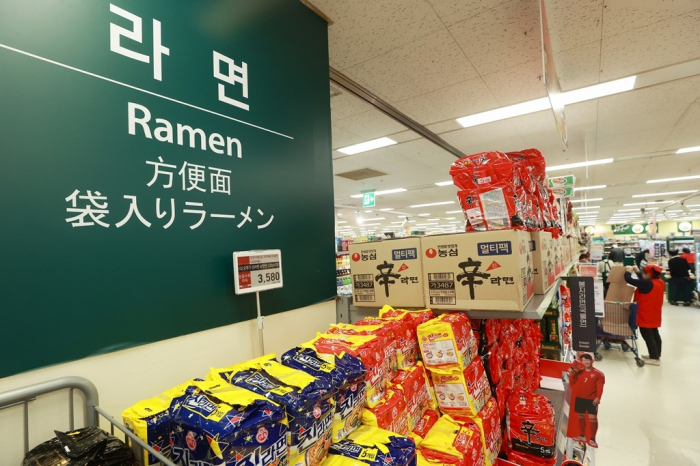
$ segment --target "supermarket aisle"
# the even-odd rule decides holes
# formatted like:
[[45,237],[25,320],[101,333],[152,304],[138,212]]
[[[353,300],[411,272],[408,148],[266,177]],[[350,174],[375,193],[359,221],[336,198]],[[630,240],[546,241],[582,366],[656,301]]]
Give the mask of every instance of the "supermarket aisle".
[[[663,310],[663,325],[661,332],[663,342],[662,365],[658,367],[646,366],[638,369],[631,354],[614,350],[606,351],[601,349],[604,359],[595,365],[606,374],[606,383],[599,414],[600,418],[600,429],[598,435],[599,449],[596,455],[596,466],[610,466],[624,464],[659,466],[664,465],[700,465],[700,383],[700,309],[673,306],[666,304]],[[640,340],[641,353],[646,354],[646,346]]]

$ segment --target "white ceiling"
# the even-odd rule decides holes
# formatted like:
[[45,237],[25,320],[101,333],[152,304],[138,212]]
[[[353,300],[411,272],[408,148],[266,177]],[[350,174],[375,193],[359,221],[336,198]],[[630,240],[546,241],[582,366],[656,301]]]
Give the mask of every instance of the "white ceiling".
[[[550,110],[464,129],[455,118],[547,96],[543,85],[538,0],[312,0],[334,23],[329,27],[330,65],[419,122],[468,155],[487,150],[507,151],[535,147],[543,152],[549,166],[612,157],[617,159],[644,154],[641,158],[569,171],[577,176],[579,186],[605,184],[611,187],[587,192],[589,197],[601,198],[598,220],[602,223],[625,204],[654,198],[631,198],[635,194],[700,189],[699,180],[662,184],[645,184],[648,179],[700,175],[700,153],[648,156],[657,152],[667,154],[679,148],[700,145],[700,75],[672,81],[566,107],[569,148],[564,151]],[[557,70],[563,90],[571,90],[700,58],[700,0],[545,0]],[[362,200],[349,197],[364,190],[406,188],[408,192],[378,197],[375,212],[363,215],[370,220],[379,208],[394,208],[397,212],[463,219],[461,214],[444,214],[459,209],[457,204],[412,210],[409,205],[455,200],[455,187],[435,187],[434,182],[450,180],[449,167],[456,158],[340,88],[340,94],[331,98],[335,174],[368,167],[388,175],[356,182],[335,176],[335,199],[348,224],[356,225],[355,214]],[[335,149],[385,136],[400,142],[396,145],[351,156],[339,153]],[[382,228],[397,220],[395,215],[382,211]],[[683,196],[664,197],[673,200]]]

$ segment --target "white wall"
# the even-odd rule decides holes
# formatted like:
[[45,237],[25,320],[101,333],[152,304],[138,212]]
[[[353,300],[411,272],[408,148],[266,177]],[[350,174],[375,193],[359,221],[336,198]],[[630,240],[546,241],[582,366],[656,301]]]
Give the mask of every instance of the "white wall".
[[[0,379],[0,392],[66,376],[82,376],[92,381],[99,391],[101,407],[118,419],[122,411],[139,400],[152,397],[171,387],[195,377],[204,377],[211,367],[222,367],[258,356],[257,326],[255,320],[236,324],[108,354],[97,356]],[[265,324],[265,352],[275,352],[279,355],[299,343],[309,340],[335,322],[335,301],[331,301],[266,317]],[[30,404],[30,448],[54,436],[53,430],[66,430],[68,426],[68,391],[42,397]],[[23,457],[22,436],[22,409],[18,407],[0,411],[0,437],[3,441],[1,465],[20,465]],[[76,427],[82,427],[82,413],[76,417]],[[81,398],[76,395],[76,407]]]

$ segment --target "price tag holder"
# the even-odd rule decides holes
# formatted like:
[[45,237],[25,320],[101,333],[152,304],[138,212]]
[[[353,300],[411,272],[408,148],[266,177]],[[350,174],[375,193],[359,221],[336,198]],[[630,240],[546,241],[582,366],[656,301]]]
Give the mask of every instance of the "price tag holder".
[[258,250],[256,251],[242,251],[233,253],[233,261],[235,292],[237,295],[258,292],[283,287],[281,250]]

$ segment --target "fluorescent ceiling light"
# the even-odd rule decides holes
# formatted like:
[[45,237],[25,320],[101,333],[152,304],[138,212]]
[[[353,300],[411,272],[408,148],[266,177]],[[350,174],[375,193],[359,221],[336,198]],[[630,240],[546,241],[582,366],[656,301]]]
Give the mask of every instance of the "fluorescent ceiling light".
[[633,203],[623,204],[624,207],[643,205],[657,204],[672,203],[676,201],[647,201],[649,202],[645,202]]
[[430,203],[424,204],[414,205],[408,206],[411,208],[418,208],[434,206],[443,205],[453,204],[456,202],[454,201],[445,201],[441,202]]
[[394,208],[382,208],[384,209],[379,209],[379,211],[385,212],[394,210]]
[[382,224],[380,223],[363,223],[362,226],[363,228],[367,226],[377,226]]
[[677,151],[676,154],[680,154],[694,152],[700,151],[700,146],[693,146],[695,147],[682,148]]
[[453,217],[446,217],[448,218],[444,218],[444,220],[454,220],[457,218]]
[[603,159],[592,161],[574,163],[554,166],[550,166],[546,167],[546,172],[560,170],[578,168],[582,167],[598,165],[611,163],[615,160],[612,158],[606,158],[608,159]]
[[696,179],[700,179],[700,175],[692,175],[694,176],[690,176],[671,178],[661,179],[649,180],[648,179],[647,184],[652,183],[659,183],[677,181],[682,181]]
[[387,137],[380,138],[353,145],[346,147],[338,149],[339,152],[349,155],[353,155],[375,149],[392,145],[397,144],[397,142]]
[[601,207],[599,206],[583,206],[579,207],[573,207],[572,210],[579,210],[594,209],[598,209]]
[[373,211],[371,210],[365,210],[364,213],[373,213]]
[[581,187],[574,187],[574,191],[578,191],[589,190],[606,188],[608,186],[606,185],[593,185],[595,186]]
[[667,210],[664,212],[668,213],[679,212],[683,212],[683,210]]
[[[618,212],[634,211],[639,212],[640,212],[640,209],[638,208],[635,208],[631,209],[619,209]],[[649,209],[644,209],[648,211],[654,211],[659,209],[657,208],[647,208]]]
[[423,217],[430,216],[430,214],[428,213],[420,213],[422,214],[418,214],[418,216]]
[[345,224],[348,222],[346,221],[338,221],[337,224]]
[[461,210],[457,210],[455,211],[448,211],[444,212],[447,214],[462,213],[464,212]]
[[[375,196],[390,194],[403,192],[408,191],[404,188],[398,188],[394,189],[386,190],[382,191],[378,191],[374,192]],[[363,197],[363,193],[359,194],[349,196],[352,198],[361,198]]]
[[590,202],[601,201],[604,199],[602,198],[591,198],[589,199],[583,199],[575,200],[571,200],[569,201],[573,203],[582,202]]
[[391,222],[391,224],[403,224],[404,222],[402,221],[400,222]]
[[370,221],[385,220],[385,218],[383,217],[373,217],[371,218],[367,218],[363,220],[365,221]]
[[568,105],[607,96],[632,90],[636,80],[636,76],[629,77],[603,83],[563,93],[560,98],[564,105]]
[[337,216],[343,216],[343,214],[342,213],[338,213]]
[[648,197],[659,196],[673,195],[682,194],[694,193],[699,191],[697,190],[686,190],[684,191],[678,191],[661,193],[647,194],[641,194],[631,196],[634,198]]
[[442,182],[436,182],[435,185],[438,186],[447,186],[454,185],[453,181],[444,181]]
[[456,119],[457,122],[465,128],[528,114],[537,112],[551,108],[551,105],[547,97],[538,99],[496,109]]

